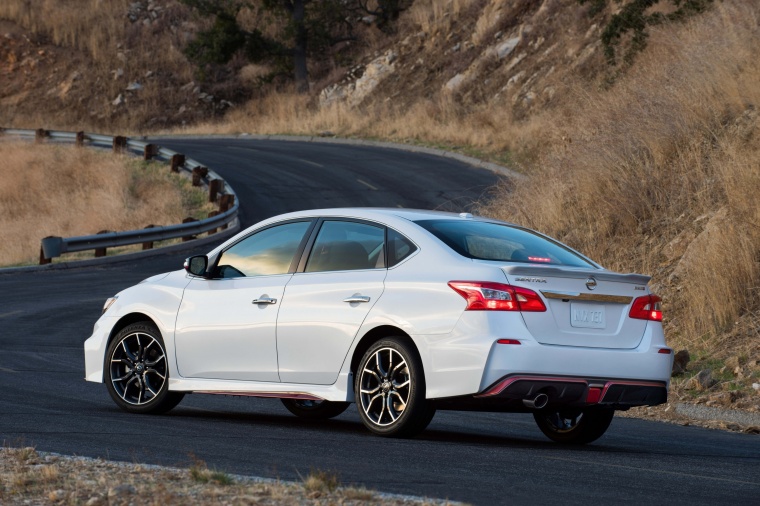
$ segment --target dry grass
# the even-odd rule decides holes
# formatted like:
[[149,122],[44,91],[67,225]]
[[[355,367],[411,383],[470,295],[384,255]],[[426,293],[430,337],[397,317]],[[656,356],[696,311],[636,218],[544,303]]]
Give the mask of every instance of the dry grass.
[[98,60],[105,58],[107,52],[124,38],[125,24],[122,16],[113,16],[114,12],[125,13],[129,4],[129,0],[86,0],[73,3],[50,0],[22,1],[7,0],[0,3],[0,18],[12,20],[35,33],[47,33],[56,45],[68,46],[89,52]]
[[[111,68],[115,65],[126,67],[126,73],[132,67],[144,68],[147,62],[156,67],[168,66],[167,70],[176,71],[187,65],[178,45],[183,39],[176,34],[176,30],[163,25],[172,21],[159,18],[149,27],[139,22],[131,24],[126,15],[133,0],[81,0],[77,2],[62,2],[58,0],[4,0],[0,5],[0,19],[10,20],[39,36],[49,37],[54,45],[77,49],[89,54],[97,64]],[[187,18],[186,11],[174,2],[155,2],[164,8]],[[147,41],[146,32],[151,35]]]
[[416,0],[411,7],[408,12],[405,20],[418,29],[422,30],[429,33],[447,31],[460,13],[474,3],[481,3],[481,0]]
[[340,486],[333,474],[318,471],[313,472],[301,483],[290,483],[271,480],[265,482],[233,476],[220,472],[209,472],[204,463],[196,460],[195,465],[188,470],[112,462],[95,459],[73,458],[40,454],[32,448],[1,448],[0,453],[0,503],[5,505],[44,504],[126,505],[131,504],[170,505],[190,505],[223,504],[248,505],[256,504],[279,505],[301,504],[318,505],[338,504],[347,505],[379,504],[396,505],[418,505],[449,504],[441,501],[402,499],[386,496],[365,489]]
[[4,234],[4,240],[0,246],[0,265],[14,265],[38,262],[40,239],[52,235],[64,237],[92,234],[104,230],[126,230],[142,228],[150,224],[159,225],[179,223],[183,218],[206,211],[205,195],[201,190],[192,188],[186,179],[173,175],[161,164],[145,164],[131,157],[66,146],[0,142],[0,177],[4,184],[0,188],[0,227]]
[[511,121],[511,113],[507,110],[492,110],[485,107],[468,111],[454,103],[451,97],[443,96],[421,100],[409,108],[383,103],[362,105],[360,113],[345,103],[334,103],[327,107],[314,106],[309,97],[288,93],[273,93],[260,100],[253,101],[229,113],[223,123],[208,123],[196,125],[180,130],[187,133],[202,133],[212,131],[218,133],[278,133],[300,135],[312,135],[328,131],[336,135],[346,137],[357,136],[369,138],[377,138],[416,143],[439,144],[451,147],[471,147],[491,155],[527,148],[534,149],[535,130],[533,125],[518,125]]
[[[129,0],[81,0],[73,3],[54,0],[3,0],[0,4],[0,18],[16,25],[7,25],[14,36],[7,40],[0,39],[0,74],[5,82],[0,94],[0,124],[22,128],[84,129],[118,134],[190,121],[200,116],[211,116],[217,104],[206,104],[190,91],[179,88],[194,79],[194,69],[181,50],[202,22],[193,20],[189,9],[175,0],[151,3],[161,10],[147,11],[148,3]],[[204,83],[204,91],[217,94],[217,90],[227,88],[232,79],[225,82]],[[140,83],[140,90],[126,91],[130,83]],[[129,11],[132,4],[140,5],[141,9]],[[127,16],[131,12],[136,13],[134,22]],[[121,95],[124,103],[113,103]]]

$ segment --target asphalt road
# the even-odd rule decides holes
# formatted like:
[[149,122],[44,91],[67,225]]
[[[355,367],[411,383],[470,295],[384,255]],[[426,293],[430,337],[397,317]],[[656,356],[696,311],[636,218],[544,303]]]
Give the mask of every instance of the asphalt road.
[[[587,504],[591,502],[643,504],[760,504],[760,437],[623,418],[615,419],[605,437],[584,448],[564,448],[545,439],[528,415],[439,412],[426,432],[412,440],[386,440],[367,433],[353,408],[333,421],[312,423],[291,416],[278,401],[191,395],[166,416],[134,416],[116,409],[103,386],[84,382],[82,345],[106,297],[155,273],[178,268],[190,250],[141,260],[72,270],[0,274],[0,437],[6,445],[35,445],[39,450],[139,462],[183,466],[191,463],[192,455],[223,471],[296,480],[313,469],[335,471],[342,481],[384,491],[461,500],[477,504]],[[419,207],[466,211],[496,176],[451,160],[391,150],[301,143],[230,140],[161,141],[166,146],[180,150],[213,168],[231,183],[241,198],[244,225],[281,212],[305,208],[354,205]]]

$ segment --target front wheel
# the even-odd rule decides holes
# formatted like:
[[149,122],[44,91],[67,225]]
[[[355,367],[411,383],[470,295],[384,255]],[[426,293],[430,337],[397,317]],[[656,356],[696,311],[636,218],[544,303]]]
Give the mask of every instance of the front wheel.
[[567,444],[585,444],[593,442],[604,434],[612,421],[615,410],[607,408],[586,409],[569,409],[557,411],[545,410],[534,412],[533,416],[539,428],[547,437],[556,442]]
[[157,328],[151,322],[139,322],[130,325],[121,330],[112,341],[107,350],[105,360],[105,382],[109,393],[117,405],[126,411],[136,413],[164,413],[175,407],[183,399],[184,393],[168,391],[169,368],[163,340]]
[[355,388],[356,401],[361,419],[366,427],[375,434],[392,437],[411,437],[425,429],[434,416],[435,409],[426,399],[426,390],[424,374],[421,362],[416,350],[401,338],[386,338],[372,345],[363,357],[355,374]]
[[293,414],[302,418],[318,420],[319,419],[329,419],[337,416],[344,412],[349,407],[350,403],[346,402],[336,402],[317,400],[309,400],[291,399],[283,398],[281,400],[284,406]]

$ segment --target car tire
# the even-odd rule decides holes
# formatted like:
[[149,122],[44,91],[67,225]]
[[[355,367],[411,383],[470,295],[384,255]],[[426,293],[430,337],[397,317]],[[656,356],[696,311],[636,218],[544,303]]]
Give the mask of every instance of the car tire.
[[426,388],[423,367],[417,351],[406,340],[396,337],[389,337],[381,340],[372,345],[363,356],[356,371],[354,387],[359,414],[365,426],[375,434],[390,437],[412,437],[426,428],[435,414],[435,409],[426,398]]
[[549,410],[542,410],[533,413],[534,418],[541,431],[550,439],[556,442],[566,444],[588,444],[600,438],[607,430],[614,416],[614,410],[607,408],[588,408],[586,409],[570,409],[557,411]]
[[323,420],[335,417],[343,413],[351,404],[347,402],[315,401],[311,400],[289,399],[281,399],[284,406],[293,414],[301,418],[316,420]]
[[104,379],[109,393],[119,407],[131,413],[147,413],[158,414],[167,412],[176,406],[184,396],[183,392],[169,392],[169,374],[168,359],[161,334],[152,322],[137,322],[129,325],[120,331],[110,343],[106,353],[104,368]]

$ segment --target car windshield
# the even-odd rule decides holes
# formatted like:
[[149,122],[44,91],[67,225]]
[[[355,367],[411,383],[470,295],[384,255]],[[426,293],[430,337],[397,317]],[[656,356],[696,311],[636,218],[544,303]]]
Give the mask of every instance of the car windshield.
[[423,220],[414,222],[434,235],[448,246],[461,255],[473,259],[516,262],[524,263],[581,267],[595,267],[591,263],[562,245],[539,235],[531,231],[513,226],[480,221],[464,220]]

